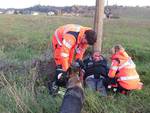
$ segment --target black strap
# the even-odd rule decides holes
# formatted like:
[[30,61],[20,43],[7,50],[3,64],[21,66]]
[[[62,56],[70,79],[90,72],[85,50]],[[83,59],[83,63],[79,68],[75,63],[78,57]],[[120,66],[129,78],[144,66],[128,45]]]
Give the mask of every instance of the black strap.
[[78,38],[79,32],[71,31],[70,31],[66,33],[73,35],[75,37],[76,41],[76,43]]

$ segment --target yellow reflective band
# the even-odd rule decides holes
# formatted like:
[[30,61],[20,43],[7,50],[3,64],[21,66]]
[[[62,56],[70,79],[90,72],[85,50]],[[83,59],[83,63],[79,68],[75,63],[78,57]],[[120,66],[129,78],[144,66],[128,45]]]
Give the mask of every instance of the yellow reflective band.
[[59,45],[61,46],[62,44],[60,40],[59,39],[57,31],[57,29],[54,34]]
[[129,60],[123,64],[119,66],[119,70],[123,68],[135,68],[136,67],[134,63],[130,57]]
[[61,56],[63,57],[67,57],[70,56],[66,53],[61,53]]
[[118,71],[118,66],[112,66],[111,69],[116,71],[117,69]]
[[65,40],[64,38],[63,43],[66,47],[70,49],[72,47],[71,42],[70,40],[70,42]]
[[76,25],[76,32],[79,32],[81,28],[81,26],[76,24],[75,27]]
[[139,76],[135,75],[131,76],[123,77],[121,77],[117,80],[123,80],[121,81],[126,80],[134,80],[139,79]]

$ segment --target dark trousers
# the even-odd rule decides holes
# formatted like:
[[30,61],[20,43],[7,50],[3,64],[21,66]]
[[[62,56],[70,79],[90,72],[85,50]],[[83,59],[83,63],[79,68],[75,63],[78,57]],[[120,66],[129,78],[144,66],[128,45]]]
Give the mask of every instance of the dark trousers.
[[85,81],[87,87],[95,91],[99,91],[102,96],[107,96],[106,87],[105,89],[104,83],[104,79],[102,78],[97,79],[93,78],[87,78]]
[[[117,83],[117,78],[114,78],[110,80],[110,83],[112,87],[113,91],[118,92],[122,94],[128,95],[130,91],[131,90],[128,90],[122,87],[119,83],[118,81]],[[117,90],[114,90],[115,89]]]

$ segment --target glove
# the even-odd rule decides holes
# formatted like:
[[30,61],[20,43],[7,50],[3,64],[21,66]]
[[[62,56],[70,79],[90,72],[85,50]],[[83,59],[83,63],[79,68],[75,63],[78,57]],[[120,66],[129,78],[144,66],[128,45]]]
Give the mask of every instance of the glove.
[[56,84],[59,86],[65,86],[65,85],[67,81],[67,72],[63,71],[63,69],[62,68],[58,68],[57,67],[55,76],[56,82]]
[[109,81],[108,87],[109,89],[113,88],[117,88],[118,86],[117,82],[115,78],[110,78]]
[[66,77],[67,74],[68,73],[62,70],[64,69],[58,68],[56,70],[56,76],[57,78],[56,79],[58,80],[62,78]]
[[74,64],[75,67],[78,68],[84,69],[84,64],[81,60],[77,59]]

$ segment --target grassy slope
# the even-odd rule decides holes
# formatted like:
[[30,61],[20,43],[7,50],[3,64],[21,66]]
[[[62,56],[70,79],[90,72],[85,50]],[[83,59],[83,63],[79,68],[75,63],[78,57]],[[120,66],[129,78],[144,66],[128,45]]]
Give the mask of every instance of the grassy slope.
[[[112,97],[104,98],[101,97],[97,94],[88,91],[86,98],[85,107],[84,105],[83,113],[87,112],[90,113],[150,113],[150,92],[150,70],[149,72],[150,62],[149,58],[150,56],[150,42],[149,38],[150,34],[150,22],[147,18],[135,20],[129,17],[125,19],[123,18],[116,20],[105,20],[104,27],[103,53],[108,56],[109,49],[116,43],[120,43],[125,46],[130,55],[132,56],[137,65],[138,71],[145,85],[144,89],[141,91],[136,91],[131,94],[131,96],[127,97],[120,95],[112,95]],[[5,15],[0,15],[0,60],[4,60],[8,59],[13,62],[20,62],[37,58],[46,48],[47,43],[49,40],[48,34],[52,35],[54,29],[61,25],[68,23],[74,23],[89,26],[93,25],[93,19],[89,18],[79,17],[58,17],[36,16],[25,16],[17,15],[13,16]],[[21,74],[17,74],[9,73],[9,78],[7,78],[12,85],[7,84],[5,87],[0,90],[0,110],[4,113],[20,113],[23,109],[25,113],[29,112],[34,113],[54,113],[58,111],[61,100],[61,97],[55,98],[55,99],[48,95],[47,93],[36,98],[34,96],[32,93],[32,78],[34,74],[33,68],[30,73],[26,73],[25,76]],[[1,80],[3,77],[1,73]]]

